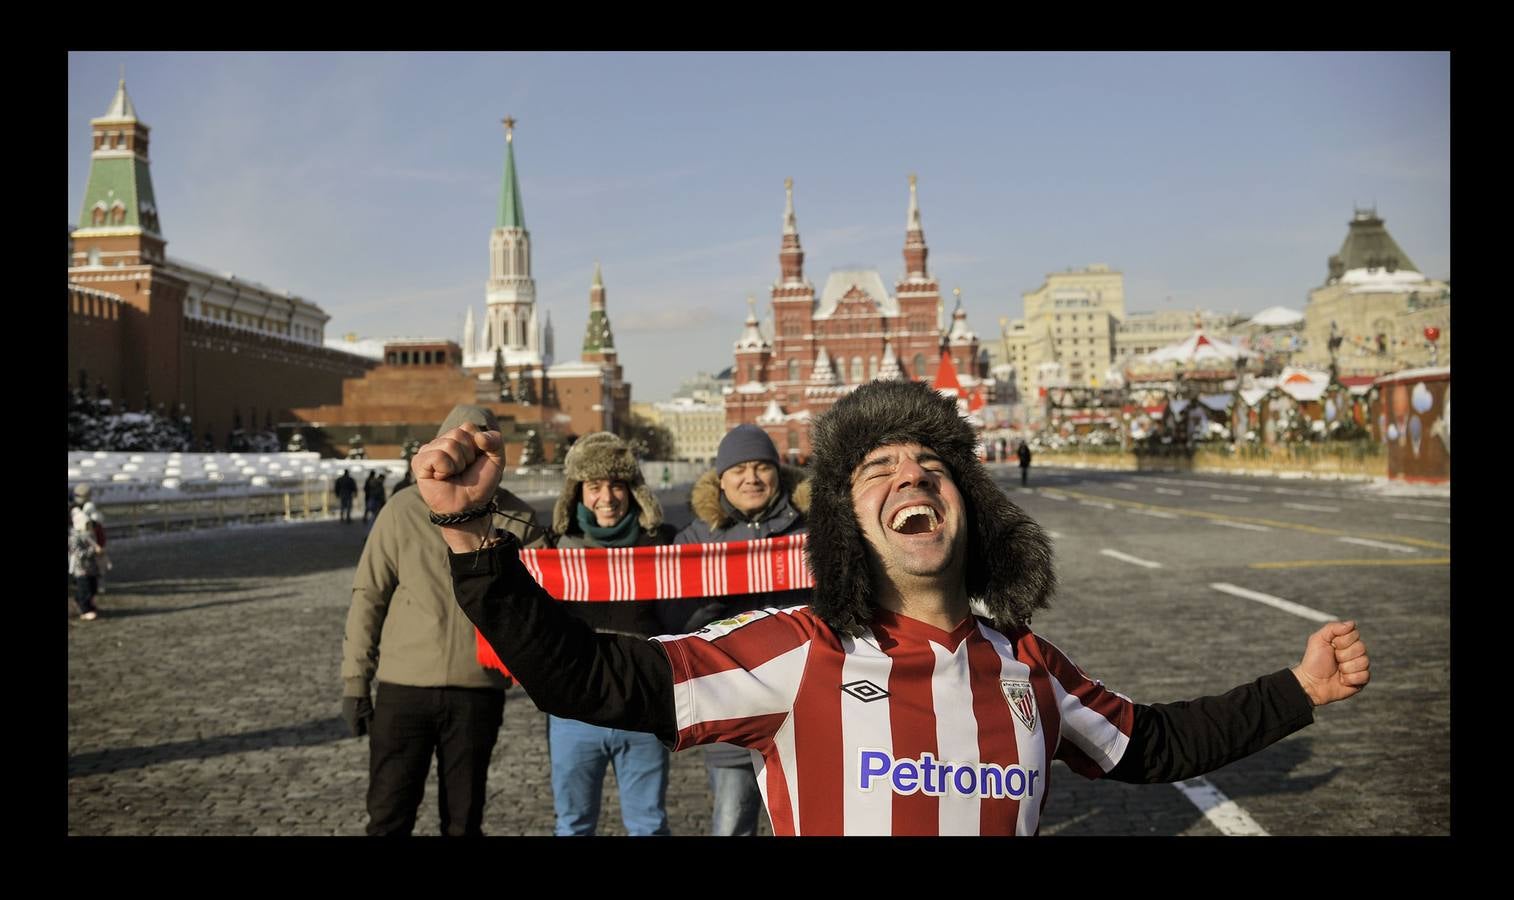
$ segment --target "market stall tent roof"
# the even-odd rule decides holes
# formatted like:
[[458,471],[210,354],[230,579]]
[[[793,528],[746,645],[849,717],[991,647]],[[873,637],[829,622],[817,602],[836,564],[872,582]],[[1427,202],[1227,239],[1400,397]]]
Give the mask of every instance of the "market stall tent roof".
[[1315,401],[1320,399],[1330,382],[1330,375],[1324,372],[1288,367],[1280,374],[1278,388],[1299,401]]
[[1219,339],[1206,335],[1200,330],[1196,330],[1185,340],[1159,349],[1139,358],[1140,362],[1156,364],[1168,363],[1229,362],[1244,357],[1252,356],[1251,352]]

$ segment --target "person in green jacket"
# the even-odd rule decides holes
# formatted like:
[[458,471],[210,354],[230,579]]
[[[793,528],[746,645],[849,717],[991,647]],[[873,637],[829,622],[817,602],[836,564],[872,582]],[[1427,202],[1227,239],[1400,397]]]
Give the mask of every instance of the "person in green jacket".
[[[368,835],[410,835],[422,802],[433,755],[436,759],[441,834],[481,835],[487,770],[500,727],[509,678],[478,663],[475,630],[454,599],[446,546],[418,491],[399,491],[377,514],[357,568],[343,642],[343,716],[353,736],[369,736]],[[529,504],[500,487],[494,495],[493,527],[513,534],[527,547],[544,546],[547,537]],[[457,405],[438,431],[438,436],[466,422],[497,431],[498,418],[483,406]],[[373,682],[378,682],[377,699],[370,697]]]

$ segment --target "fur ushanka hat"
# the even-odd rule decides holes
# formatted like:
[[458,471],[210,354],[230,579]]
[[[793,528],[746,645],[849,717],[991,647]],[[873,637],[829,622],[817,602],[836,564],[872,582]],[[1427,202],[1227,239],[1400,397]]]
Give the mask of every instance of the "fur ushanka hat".
[[812,608],[836,632],[858,635],[872,618],[871,550],[856,518],[851,493],[851,473],[873,449],[890,443],[915,442],[931,449],[944,460],[965,503],[967,546],[964,578],[967,594],[999,629],[1028,625],[1033,611],[1048,607],[1055,588],[1052,547],[1044,531],[995,485],[976,456],[974,431],[958,413],[957,403],[921,382],[877,381],[858,387],[815,421],[812,431],[813,463],[812,492],[806,553],[815,579]]
[[639,523],[644,531],[654,531],[663,521],[662,509],[654,494],[646,485],[634,453],[622,439],[609,432],[596,432],[578,439],[571,447],[564,461],[564,485],[553,511],[553,531],[559,535],[567,534],[570,528],[577,532],[576,506],[581,500],[580,486],[583,482],[601,479],[624,481],[628,486],[632,497],[640,511]]

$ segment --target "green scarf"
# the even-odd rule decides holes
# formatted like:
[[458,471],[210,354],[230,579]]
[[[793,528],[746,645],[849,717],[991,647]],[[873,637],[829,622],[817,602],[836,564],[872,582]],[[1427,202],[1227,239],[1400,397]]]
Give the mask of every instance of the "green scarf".
[[617,524],[608,527],[598,526],[596,514],[580,501],[577,506],[576,517],[580,527],[597,545],[605,547],[618,547],[633,546],[639,540],[641,533],[637,504],[632,501],[626,514]]

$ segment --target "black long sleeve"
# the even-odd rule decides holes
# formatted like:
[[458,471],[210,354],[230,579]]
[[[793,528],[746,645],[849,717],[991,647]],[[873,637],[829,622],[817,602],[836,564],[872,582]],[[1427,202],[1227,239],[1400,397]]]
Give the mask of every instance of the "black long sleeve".
[[597,725],[652,733],[671,747],[677,736],[671,663],[659,643],[623,635],[601,634],[569,614],[535,582],[518,558],[516,543],[509,541],[475,553],[449,554],[455,594],[458,603],[538,707],[551,714]]
[[1180,781],[1200,775],[1252,754],[1313,722],[1312,703],[1291,671],[1284,669],[1220,695],[1173,703],[1148,705],[1136,704],[1131,739],[1120,762],[1106,777],[1129,783],[1154,783]]

